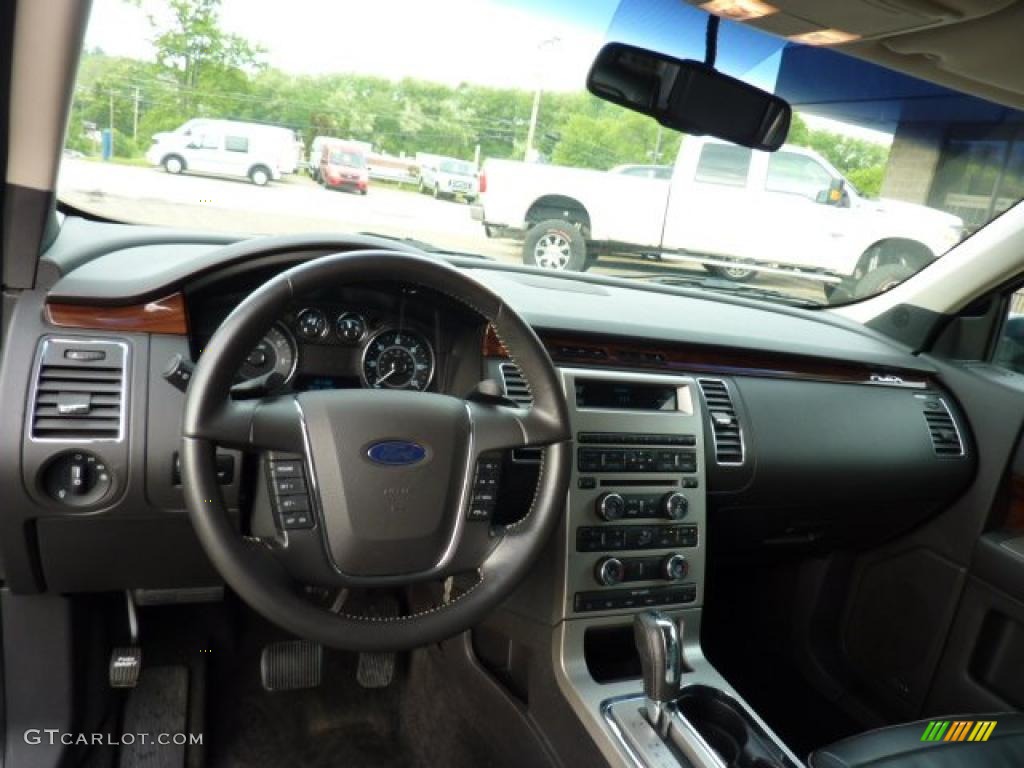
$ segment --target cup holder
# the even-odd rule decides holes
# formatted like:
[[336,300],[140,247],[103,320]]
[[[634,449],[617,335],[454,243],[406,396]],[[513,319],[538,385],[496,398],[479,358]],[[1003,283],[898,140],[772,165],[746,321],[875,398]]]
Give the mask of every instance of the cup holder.
[[797,768],[776,743],[736,700],[721,690],[702,685],[693,685],[684,688],[676,703],[679,712],[719,756],[728,768]]

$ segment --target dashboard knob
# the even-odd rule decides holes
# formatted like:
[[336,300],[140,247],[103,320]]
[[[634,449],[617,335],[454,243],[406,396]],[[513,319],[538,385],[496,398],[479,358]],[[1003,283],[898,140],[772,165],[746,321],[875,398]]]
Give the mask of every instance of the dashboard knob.
[[671,581],[679,581],[686,577],[688,573],[688,563],[685,557],[677,553],[673,553],[666,556],[662,562],[661,574],[664,579]]
[[676,492],[671,492],[664,495],[661,501],[661,512],[667,518],[674,520],[679,520],[685,517],[688,511],[688,501],[682,493]]
[[625,574],[625,570],[622,561],[614,557],[604,557],[595,565],[595,577],[599,584],[606,586],[614,586],[619,584],[623,581]]
[[607,521],[616,521],[622,518],[625,513],[625,500],[619,493],[604,493],[599,496],[596,502],[596,511],[599,517]]

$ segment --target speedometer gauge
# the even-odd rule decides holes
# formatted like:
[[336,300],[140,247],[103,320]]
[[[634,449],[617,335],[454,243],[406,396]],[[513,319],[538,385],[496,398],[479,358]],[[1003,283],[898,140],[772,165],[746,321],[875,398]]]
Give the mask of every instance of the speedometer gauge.
[[291,380],[296,368],[297,358],[296,344],[286,329],[279,325],[275,325],[249,354],[239,371],[239,377],[246,381],[262,380],[268,392],[278,389]]
[[362,375],[365,386],[373,388],[426,390],[431,381],[434,368],[434,351],[422,335],[414,331],[389,329],[382,331],[369,340],[363,354]]

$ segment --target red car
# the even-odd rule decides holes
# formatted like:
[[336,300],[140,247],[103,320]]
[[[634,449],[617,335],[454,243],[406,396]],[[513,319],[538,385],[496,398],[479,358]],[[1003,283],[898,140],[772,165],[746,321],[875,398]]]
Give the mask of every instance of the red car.
[[365,155],[359,148],[340,144],[328,144],[323,147],[320,162],[320,180],[322,185],[329,188],[354,190],[363,195],[367,194],[369,181],[368,168]]

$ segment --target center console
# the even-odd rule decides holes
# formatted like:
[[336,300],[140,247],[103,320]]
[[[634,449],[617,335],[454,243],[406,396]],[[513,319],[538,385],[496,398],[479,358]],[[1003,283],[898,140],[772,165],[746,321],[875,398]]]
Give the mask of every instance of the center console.
[[565,369],[562,373],[576,445],[568,504],[566,563],[563,614],[566,618],[615,614],[631,614],[645,607],[699,606],[703,597],[705,509],[705,478],[702,423],[695,380],[683,377]]
[[[588,369],[561,369],[575,442],[572,474],[561,544],[563,553],[555,635],[555,676],[561,692],[610,765],[642,768],[691,766],[793,768],[801,764],[705,658],[700,645],[701,608],[704,598],[707,525],[704,401],[695,379],[687,376],[618,372]],[[680,661],[671,696],[652,718],[649,686],[650,662],[637,652],[633,623],[652,611],[676,633],[671,644]]]

